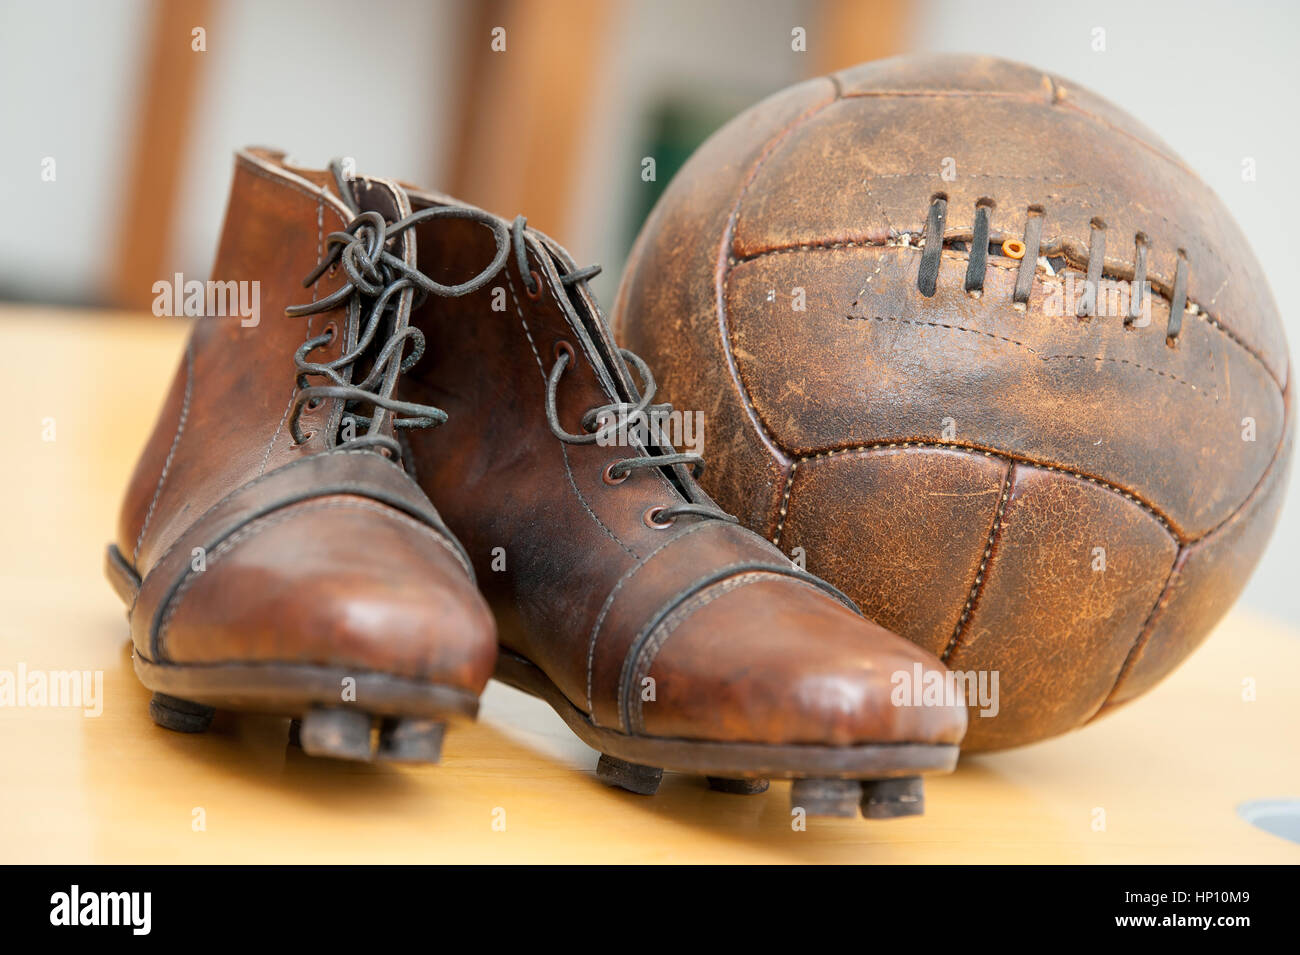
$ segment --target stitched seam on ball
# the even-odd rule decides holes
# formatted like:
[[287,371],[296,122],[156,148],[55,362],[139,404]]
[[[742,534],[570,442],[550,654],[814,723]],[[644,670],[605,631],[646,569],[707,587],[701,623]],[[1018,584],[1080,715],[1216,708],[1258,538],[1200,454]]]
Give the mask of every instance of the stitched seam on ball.
[[1122,496],[1145,511],[1164,528],[1179,545],[1197,543],[1213,535],[1229,523],[1257,496],[1280,462],[1292,427],[1290,406],[1283,391],[1284,410],[1279,440],[1267,465],[1251,490],[1231,512],[1216,524],[1194,537],[1175,530],[1168,518],[1151,504],[1125,488],[1088,474],[1003,451],[966,444],[948,443],[924,440],[882,441],[798,455],[792,464],[842,454],[914,447],[925,447],[978,454],[1026,466],[1065,474],[1090,483]]
[[1096,710],[1088,718],[1089,722],[1107,706],[1150,641],[1150,633],[1154,629],[1155,621],[1163,612],[1171,598],[1173,585],[1190,553],[1191,547],[1209,538],[1242,513],[1263,490],[1266,483],[1275,473],[1285,448],[1290,427],[1289,407],[1284,416],[1282,436],[1272,458],[1259,480],[1239,506],[1218,524],[1196,539],[1186,542],[1179,542],[1179,548],[1162,591],[1137,636],[1111,689]]
[[[846,92],[835,82],[837,98],[825,106],[855,98],[870,98],[946,96],[996,99],[1012,99],[1045,106],[1050,109],[1059,107],[1071,111],[1121,135],[1195,179],[1195,174],[1177,157],[1164,152],[1141,137],[1066,98],[1049,75],[1042,74],[1054,92],[1046,101],[1032,94],[1006,91],[954,90],[865,90]],[[1233,332],[1221,325],[1217,319],[1206,315],[1207,321],[1255,357],[1281,390],[1284,382],[1272,371],[1256,349],[1248,345]],[[1168,224],[1174,225],[1167,217],[1150,209],[1135,199],[1124,199],[1123,204],[1138,208]],[[1086,209],[1095,208],[1085,201],[1075,197],[1048,196]],[[1199,244],[1203,245],[1195,229],[1178,229],[1191,236]],[[1009,180],[1038,181],[1036,177],[1020,177],[1008,176]],[[1227,277],[1211,300],[1211,305],[1227,283]],[[972,174],[968,178],[983,175],[992,178],[996,174]],[[1284,372],[1289,375],[1289,361],[1284,366]],[[900,179],[910,174],[892,174]],[[888,178],[889,174],[868,178]],[[1213,250],[1207,247],[1207,252],[1213,256]]]
[[780,506],[778,522],[773,539],[774,546],[779,546],[787,515],[794,480],[799,461],[795,460],[791,464],[787,478]]
[[146,531],[150,523],[187,421],[192,393],[193,373],[193,339],[186,346],[186,381],[183,401],[175,433],[147,511],[146,516],[139,532],[132,556],[132,563],[136,565]]
[[[577,499],[592,519],[604,532],[611,539],[635,559],[639,559],[638,555],[611,530],[594,512],[578,488],[571,468],[566,446],[564,442],[559,442],[566,474],[569,484]],[[504,271],[505,278],[522,327],[539,368],[545,389],[547,381],[547,374],[514,288],[512,278],[508,271]]]
[[[1094,185],[1103,198],[1110,201],[1103,204],[1109,208],[1120,206],[1139,210],[1150,218],[1157,219],[1176,231],[1185,235],[1209,253],[1213,252],[1212,248],[1196,234],[1196,230],[1187,226],[1180,220],[1175,220],[1137,200],[1130,197],[1124,197],[1104,187]],[[961,179],[966,180],[984,179],[1018,183],[1056,182],[1078,178],[1064,175],[1040,176],[985,173],[963,173]],[[1051,200],[1057,204],[1075,207],[1086,213],[1099,214],[1106,219],[1107,211],[1098,203],[1088,201],[1085,197],[1055,193],[1046,193],[1040,198],[1045,201]],[[910,173],[873,173],[862,182],[865,189],[872,180],[914,180],[924,183],[934,183],[935,177],[934,172]],[[1079,243],[1085,246],[1089,243],[1084,237]]]
[[[800,125],[826,108],[841,100],[837,98],[802,113],[774,135],[764,147],[743,185],[730,215],[722,247],[727,253],[719,290],[718,313],[722,327],[721,342],[736,389],[749,416],[770,445],[781,455],[793,459],[779,512],[776,539],[783,533],[794,476],[795,465],[810,456],[800,456],[786,449],[764,422],[749,394],[735,358],[727,314],[727,300],[732,269],[739,261],[731,252],[743,201],[763,165],[780,143]],[[1025,461],[1030,465],[1071,475],[1116,492],[1143,508],[1181,543],[1183,538],[1172,529],[1167,519],[1151,505],[1124,489],[1086,474],[1033,461]],[[1256,360],[1281,391],[1282,385],[1258,352],[1189,299],[1187,314],[1202,319]],[[754,253],[743,260],[748,261],[764,255],[788,253],[803,250],[855,247],[881,247],[898,246],[895,242],[853,241],[848,242],[812,243]],[[912,443],[885,443],[877,445],[863,445],[853,451],[875,447],[907,446]],[[947,447],[962,449],[961,445],[915,442],[919,446]],[[952,256],[968,261],[969,256],[947,249]],[[1008,460],[1018,460],[1006,455],[997,455]]]
[[1285,409],[1279,441],[1267,466],[1254,486],[1238,506],[1230,514],[1203,534],[1186,542],[1196,543],[1216,533],[1235,518],[1261,492],[1266,482],[1271,478],[1282,459],[1292,427],[1290,410],[1289,406]]
[[1083,723],[1089,722],[1107,704],[1117,691],[1149,640],[1150,633],[1154,626],[1154,622],[1163,611],[1171,596],[1174,583],[1182,568],[1182,563],[1189,549],[1188,545],[1180,544],[1174,558],[1164,584],[1151,610],[1144,621],[1135,638],[1108,693]]
[[[960,97],[1016,100],[1052,108],[1057,106],[1072,111],[1122,135],[1194,178],[1195,174],[1178,157],[1163,151],[1136,135],[1054,92],[1052,98],[1045,100],[1032,94],[997,91],[947,90],[933,91],[881,91],[841,92],[841,99],[908,97]],[[1068,180],[1076,178],[1065,174],[1046,176],[1015,175],[984,173],[965,173],[963,179],[997,179],[1019,182],[1044,182]],[[1124,198],[1117,203],[1139,209],[1171,226],[1177,225],[1161,213],[1151,209],[1136,199]],[[871,174],[870,179],[933,179],[933,173]],[[1048,195],[1047,199],[1056,199],[1087,209],[1095,207],[1082,198]],[[1195,236],[1196,230],[1180,227],[1178,231]],[[1045,77],[1053,90],[1057,90],[1055,82],[1049,77]]]
[[[250,523],[225,540],[210,554],[205,556],[205,574],[223,556],[245,540],[307,511],[346,507],[370,510],[399,520],[418,530],[433,531],[430,527],[388,507],[360,499],[348,500],[347,499],[301,502],[275,514],[267,515]],[[184,578],[173,593],[166,612],[160,624],[156,643],[160,661],[168,657],[165,641],[167,630],[174,615],[181,605],[183,596],[200,577],[191,564]],[[458,564],[463,565],[463,560],[441,534],[434,532],[434,539],[452,554]]]
[[783,466],[789,457],[761,417],[753,403],[740,373],[734,352],[730,326],[727,317],[727,297],[734,258],[732,252],[741,208],[751,186],[765,162],[781,142],[798,127],[828,107],[841,100],[842,90],[836,81],[830,80],[835,94],[830,100],[805,110],[772,135],[763,146],[740,189],[728,217],[719,251],[724,257],[720,270],[722,275],[715,277],[718,298],[716,305],[720,343],[734,387],[749,418],[774,452],[777,463]]
[[[871,239],[814,241],[766,249],[730,259],[729,264],[733,266],[750,262],[769,256],[812,251],[823,251],[853,248],[907,249],[919,254],[924,248],[924,237],[916,236],[920,244],[915,246],[895,238],[880,241]],[[1194,300],[1188,297],[1185,307],[1188,315],[1199,318],[1215,328],[1260,362],[1270,377],[1277,381],[1256,349],[1238,336]],[[1134,264],[1117,257],[1103,258],[1103,264],[1112,266],[1111,271],[1133,272]],[[1038,266],[1035,271],[1035,279],[1044,285],[1053,280],[1064,283],[1064,273],[1050,273]],[[959,262],[969,263],[969,253],[944,247],[941,254],[946,258]],[[986,268],[1018,274],[1020,267],[987,261]],[[1148,271],[1148,280],[1155,279],[1167,289],[1171,289],[1173,282],[1166,277]],[[1154,287],[1151,292],[1167,304],[1171,303],[1171,293]],[[1058,237],[1041,243],[1041,249],[1054,250],[1063,240]],[[1071,262],[1080,271],[1086,271],[1087,262]],[[1118,281],[1112,277],[1103,276],[1106,281]],[[945,241],[959,236],[945,236]],[[906,237],[913,233],[899,233]]]
[[948,660],[957,647],[978,596],[981,592],[992,550],[999,531],[1012,486],[1012,476],[1016,466],[1013,461],[1008,467],[1003,479],[1003,488],[1001,497],[993,518],[992,524],[974,582],[953,633],[940,658],[944,663]]
[[[1077,177],[1064,174],[1058,174],[1043,176],[1001,174],[989,173],[967,173],[961,175],[961,179],[992,179],[1016,182],[1051,182],[1077,179]],[[875,180],[913,179],[920,180],[933,180],[934,172],[880,173],[873,172],[868,179]]]
[[1135,134],[1072,102],[1061,96],[1055,96],[1050,100],[1031,94],[997,91],[956,90],[874,90],[843,93],[841,99],[890,98],[950,98],[997,99],[1019,101],[1052,109],[1058,108],[1074,112],[1124,137],[1188,175],[1195,174],[1179,160],[1162,151]]
[[[1068,358],[1090,361],[1107,361],[1125,364],[1163,376],[1185,385],[1218,403],[1217,381],[1212,396],[1210,391],[1176,375],[1128,360],[1103,356],[1071,356],[1067,355],[1041,356],[1035,349],[1022,342],[976,329],[935,322],[921,322],[888,316],[846,315],[847,320],[863,320],[892,321],[920,326],[939,327],[978,334],[1024,347],[1044,360]],[[740,259],[728,259],[731,266],[769,255],[788,254],[801,251],[830,250],[848,248],[907,248],[919,253],[917,248],[892,242],[884,242],[848,240],[821,244],[808,243],[762,251]],[[1187,300],[1185,314],[1200,319],[1216,329],[1257,361],[1273,384],[1281,391],[1281,384],[1257,351],[1235,335],[1195,302]],[[953,250],[944,249],[943,256],[960,261],[969,261],[968,254]],[[1037,273],[1036,278],[1044,284],[1052,278],[1064,283],[1063,276]],[[1015,273],[1019,268],[988,262],[987,267]],[[786,454],[790,453],[777,438],[765,429],[774,444]],[[872,277],[881,270],[879,264]],[[747,391],[743,394],[748,402],[749,398]],[[858,292],[860,298],[865,288]]]
[[799,462],[845,454],[878,450],[903,449],[914,447],[932,448],[978,454],[1015,464],[1068,475],[1093,484],[1122,496],[1145,511],[1179,542],[1191,542],[1200,538],[1185,538],[1174,530],[1169,520],[1151,504],[1124,488],[1088,474],[999,450],[983,448],[969,444],[947,443],[919,439],[913,440],[875,442],[800,455]]
[[[914,246],[892,238],[887,240],[864,239],[813,241],[761,250],[738,257],[728,256],[728,281],[732,267],[769,256],[853,248],[910,249],[919,255],[922,247]],[[1264,359],[1261,352],[1228,328],[1205,307],[1188,297],[1185,304],[1185,316],[1198,319],[1218,332],[1253,358],[1279,390],[1283,390],[1283,384]],[[969,253],[946,248],[941,251],[944,257],[959,262],[969,262]],[[1035,269],[1035,279],[1045,284],[1050,280],[1065,282],[1062,274],[1050,274],[1040,269]],[[1112,258],[1103,260],[1131,272],[1135,266],[1123,259]],[[1148,272],[1148,281],[1155,279],[1168,289],[1172,289],[1172,282],[1167,277]],[[987,261],[987,267],[1014,273],[1020,268]],[[1151,292],[1169,304],[1171,294],[1152,287]],[[1049,249],[1062,241],[1059,237],[1042,243],[1042,249]]]
[[880,322],[892,322],[922,327],[933,327],[979,335],[998,341],[1015,345],[1028,351],[1041,361],[1066,360],[1089,362],[1108,362],[1122,364],[1169,379],[1191,389],[1201,396],[1219,402],[1217,391],[1213,394],[1190,381],[1162,370],[1125,359],[1106,356],[1059,354],[1044,355],[1030,345],[1021,341],[981,330],[939,322],[927,322],[888,316],[848,315],[847,320],[870,320]]

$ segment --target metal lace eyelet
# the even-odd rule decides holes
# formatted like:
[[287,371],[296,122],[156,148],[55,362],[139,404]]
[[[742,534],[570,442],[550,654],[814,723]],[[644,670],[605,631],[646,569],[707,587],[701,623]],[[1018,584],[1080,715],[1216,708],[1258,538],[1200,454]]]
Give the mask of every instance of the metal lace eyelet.
[[663,505],[657,505],[649,508],[643,513],[643,522],[647,527],[658,530],[668,529],[673,524],[674,519],[670,518],[665,521],[661,522],[657,520],[658,515],[667,508]]
[[324,404],[323,399],[319,398],[311,398],[305,404],[305,410],[308,412],[313,412],[319,409]]
[[331,343],[337,335],[337,322],[331,321],[324,327],[323,334],[327,337],[326,342]]
[[602,476],[605,484],[613,486],[620,484],[627,480],[630,475],[630,471],[625,470],[620,474],[616,476],[613,472],[619,462],[613,462],[604,469]]
[[532,281],[531,286],[525,283],[525,291],[528,298],[534,301],[541,300],[543,289],[541,277],[536,270],[530,270],[529,274]]
[[314,429],[304,433],[301,441],[296,441],[292,442],[292,445],[297,448],[305,447],[317,433]]
[[567,356],[571,366],[574,360],[574,351],[572,345],[565,340],[556,340],[554,345],[553,352],[555,359],[558,360],[562,354]]

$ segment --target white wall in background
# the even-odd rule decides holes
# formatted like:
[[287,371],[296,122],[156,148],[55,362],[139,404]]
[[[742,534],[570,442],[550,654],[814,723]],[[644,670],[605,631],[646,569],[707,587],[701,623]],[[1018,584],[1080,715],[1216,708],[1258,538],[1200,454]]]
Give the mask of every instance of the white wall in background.
[[[0,13],[0,205],[5,227],[0,230],[0,290],[15,295],[76,302],[93,298],[112,259],[112,250],[131,240],[115,227],[116,201],[131,143],[121,132],[134,114],[137,68],[148,11],[146,0],[108,0],[92,4],[70,0],[6,0]],[[41,162],[46,156],[55,158],[55,182],[41,181]]]
[[272,146],[285,150],[305,164],[320,167],[339,154],[354,157],[359,171],[431,185],[443,171],[450,144],[441,141],[454,119],[452,94],[466,37],[455,0],[281,0],[225,0],[216,7],[217,20],[208,32],[209,80],[200,99],[199,118],[186,164],[187,196],[182,211],[178,242],[184,271],[205,275],[211,264],[229,188],[233,150],[248,145]]
[[[173,235],[174,269],[200,276],[210,268],[230,181],[232,150],[250,144],[280,146],[306,162],[323,164],[338,153],[354,156],[360,169],[427,183],[442,173],[455,77],[465,37],[456,0],[282,0],[226,0],[213,4],[206,35],[207,57],[183,171],[184,193]],[[5,0],[0,10],[0,205],[7,226],[0,230],[0,296],[92,304],[99,300],[117,248],[132,240],[114,227],[124,198],[124,171],[131,156],[153,16],[148,0]],[[57,182],[41,183],[40,162],[45,155],[56,158]]]

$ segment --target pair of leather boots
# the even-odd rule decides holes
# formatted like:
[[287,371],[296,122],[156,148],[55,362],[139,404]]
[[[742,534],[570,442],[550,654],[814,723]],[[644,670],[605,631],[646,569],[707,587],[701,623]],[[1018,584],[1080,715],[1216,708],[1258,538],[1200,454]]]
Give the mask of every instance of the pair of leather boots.
[[587,285],[597,268],[580,269],[548,236],[446,197],[380,178],[294,168],[278,152],[251,150],[237,154],[233,188],[211,282],[161,414],[131,480],[105,566],[128,609],[136,673],[153,694],[150,713],[161,726],[191,733],[207,729],[217,708],[283,714],[309,754],[366,760],[437,761],[446,723],[473,715],[490,676],[545,699],[600,757],[599,778],[634,792],[653,794],[664,769],[703,775],[716,790],[760,793],[770,777],[794,779],[792,802],[812,814],[908,815],[922,809],[920,773],[952,769],[967,720],[962,702],[925,706],[896,701],[896,675],[943,672],[937,658],[862,618],[848,599],[721,511],[694,481],[703,462],[635,424],[657,413],[651,369],[616,343]]

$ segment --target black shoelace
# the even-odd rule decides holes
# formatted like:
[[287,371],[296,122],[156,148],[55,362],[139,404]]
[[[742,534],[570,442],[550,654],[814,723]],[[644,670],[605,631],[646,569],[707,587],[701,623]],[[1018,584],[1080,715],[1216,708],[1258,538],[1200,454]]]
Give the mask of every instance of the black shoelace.
[[[365,433],[336,444],[340,448],[376,447],[393,458],[400,458],[401,448],[396,438],[380,433],[386,414],[391,413],[392,429],[433,427],[446,421],[446,413],[433,406],[398,400],[393,396],[400,376],[418,361],[424,350],[424,333],[409,324],[409,313],[432,295],[455,298],[483,288],[505,265],[511,238],[499,219],[481,210],[457,206],[436,207],[416,212],[390,224],[377,212],[359,212],[340,162],[336,160],[330,165],[342,197],[356,215],[344,231],[331,233],[327,239],[327,255],[302,282],[308,288],[335,265],[341,265],[348,279],[337,291],[318,301],[288,308],[286,314],[296,317],[329,311],[346,305],[354,316],[368,305],[365,326],[356,335],[357,321],[350,322],[349,338],[338,357],[328,362],[310,361],[309,353],[333,341],[332,329],[306,340],[295,353],[299,390],[290,414],[290,428],[294,441],[301,444],[311,436],[301,429],[300,418],[304,408],[316,409],[324,399],[344,399],[344,416],[367,428]],[[416,225],[437,218],[460,218],[478,222],[492,231],[498,248],[492,262],[469,281],[453,285],[442,285],[387,250],[385,243]],[[368,375],[361,381],[349,381],[346,376],[375,343],[376,336],[389,315],[388,337],[378,349]],[[327,384],[309,384],[308,378],[326,378]],[[367,406],[374,410],[370,415],[360,411]]]
[[[618,439],[629,434],[644,421],[666,419],[673,411],[670,403],[652,404],[657,385],[647,363],[628,348],[618,348],[627,365],[635,369],[641,381],[639,400],[632,404],[623,402],[606,404],[589,409],[580,420],[585,433],[569,433],[559,422],[557,408],[558,383],[572,360],[569,350],[559,351],[547,379],[545,410],[550,430],[560,440],[568,444],[583,445]],[[636,471],[679,465],[689,467],[692,478],[698,478],[704,471],[704,461],[700,454],[678,451],[667,445],[666,453],[632,456],[616,461],[606,469],[606,481],[612,484],[620,483]],[[646,520],[658,527],[668,527],[678,516],[693,515],[733,522],[738,519],[714,506],[691,501],[652,509]],[[511,231],[522,275],[529,275],[522,240],[526,220],[521,216],[516,218]],[[579,281],[586,281],[600,272],[600,265],[594,265],[561,275],[561,282],[567,287]],[[528,281],[537,282],[537,278],[530,276]]]
[[[438,206],[416,212],[390,224],[377,212],[360,212],[339,160],[330,164],[341,196],[356,215],[345,229],[327,236],[327,255],[302,282],[308,288],[335,265],[342,267],[348,279],[338,290],[318,301],[286,309],[288,316],[301,317],[347,306],[354,318],[367,307],[365,325],[345,343],[341,355],[329,362],[310,361],[309,354],[333,341],[332,329],[308,339],[295,351],[299,390],[289,416],[293,441],[303,444],[310,436],[301,429],[300,418],[304,409],[315,410],[325,399],[344,399],[344,416],[365,427],[367,432],[334,445],[339,448],[375,447],[397,459],[402,451],[397,439],[380,433],[386,414],[391,414],[391,429],[433,427],[446,421],[446,413],[435,407],[394,398],[399,377],[421,358],[426,343],[422,331],[409,324],[409,314],[431,295],[458,297],[481,289],[501,271],[512,248],[527,291],[534,297],[541,292],[539,277],[527,267],[526,219],[519,215],[508,229],[496,216],[467,206]],[[480,223],[492,231],[497,247],[492,261],[472,279],[455,285],[442,285],[387,250],[385,243],[416,225],[437,218],[460,218]],[[613,403],[590,409],[583,417],[584,435],[565,432],[556,415],[556,388],[570,357],[562,353],[548,377],[546,400],[547,421],[556,437],[569,444],[591,444],[638,426],[646,414],[668,416],[671,404],[651,404],[657,386],[646,363],[627,348],[619,351],[641,379],[641,397],[635,404]],[[613,483],[620,483],[637,470],[684,465],[696,477],[703,472],[703,457],[666,448],[666,453],[632,456],[615,462],[607,471]],[[734,522],[738,519],[711,505],[687,502],[654,508],[654,526],[667,527],[679,516],[692,515]],[[369,372],[362,381],[349,381],[345,375],[375,346],[377,334],[390,315],[388,337],[377,350]],[[599,275],[600,266],[592,265],[560,276],[565,288]],[[326,384],[309,384],[308,378],[325,378]]]

